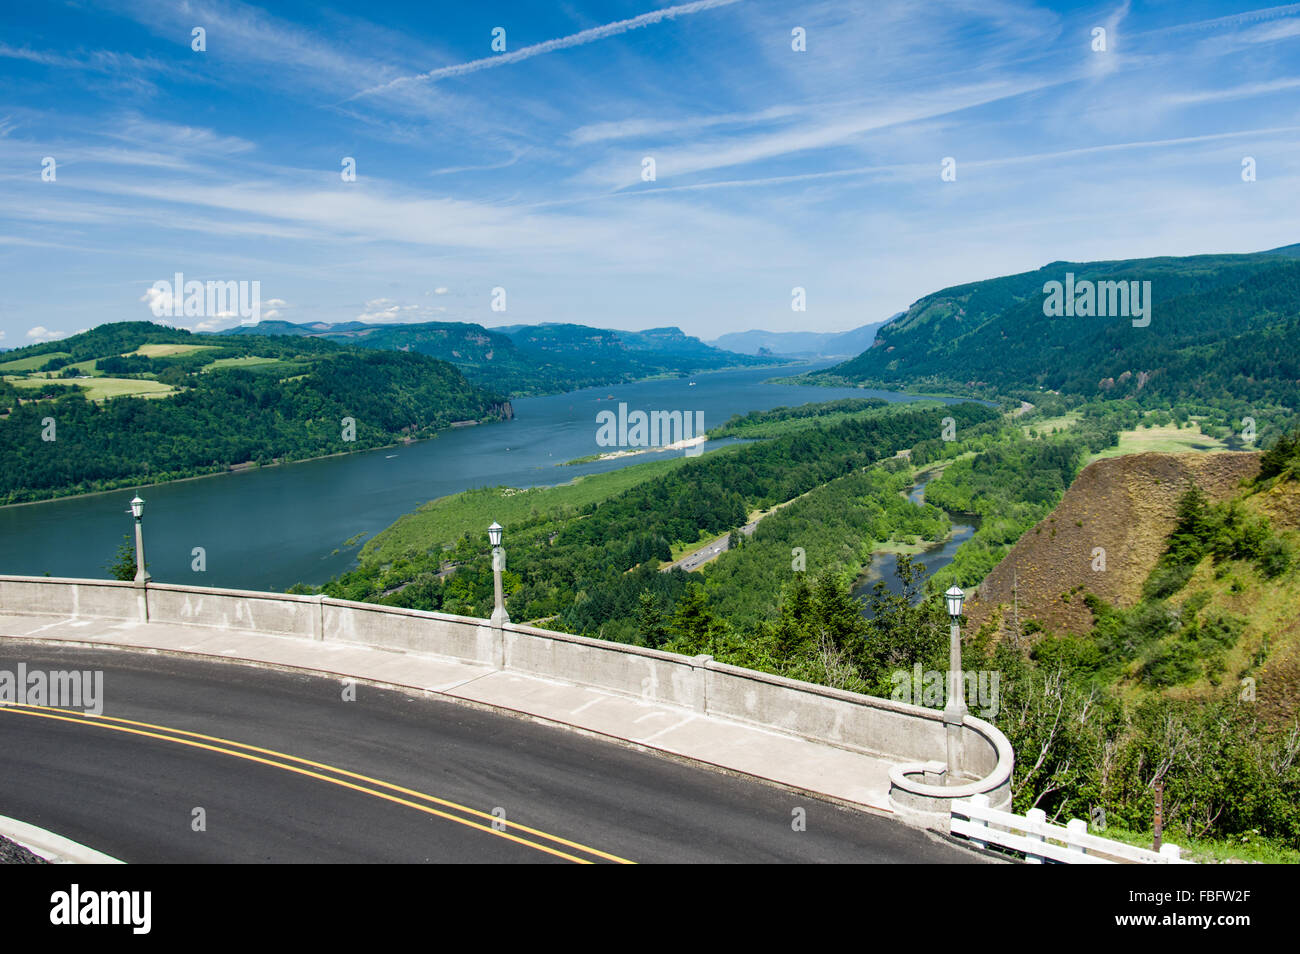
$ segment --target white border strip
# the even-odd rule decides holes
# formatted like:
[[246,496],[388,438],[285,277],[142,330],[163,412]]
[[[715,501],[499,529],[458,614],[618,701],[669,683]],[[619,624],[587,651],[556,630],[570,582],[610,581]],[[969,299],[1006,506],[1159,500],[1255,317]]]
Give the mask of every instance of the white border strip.
[[0,834],[54,864],[124,864],[124,862],[59,835],[30,824],[5,816],[0,816]]

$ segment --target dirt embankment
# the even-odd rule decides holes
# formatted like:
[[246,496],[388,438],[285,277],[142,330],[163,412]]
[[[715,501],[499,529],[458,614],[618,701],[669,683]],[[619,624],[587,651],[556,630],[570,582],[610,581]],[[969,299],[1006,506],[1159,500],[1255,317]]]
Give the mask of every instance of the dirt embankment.
[[1092,627],[1092,616],[1081,596],[1088,591],[1115,605],[1130,606],[1137,602],[1144,582],[1157,561],[1174,526],[1178,499],[1194,482],[1215,502],[1238,494],[1241,481],[1258,473],[1259,453],[1143,453],[1096,461],[1081,472],[1052,514],[1026,533],[987,577],[966,607],[975,630],[996,616],[1001,605],[1003,626],[1017,613],[1021,624],[1033,618],[1050,631],[1084,633]]

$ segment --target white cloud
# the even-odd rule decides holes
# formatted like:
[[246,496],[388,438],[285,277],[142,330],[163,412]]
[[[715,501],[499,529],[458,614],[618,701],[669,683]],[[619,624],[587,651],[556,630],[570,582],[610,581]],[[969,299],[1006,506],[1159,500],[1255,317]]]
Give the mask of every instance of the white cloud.
[[194,326],[193,330],[203,332],[218,330],[233,323],[230,319],[238,316],[232,316],[227,314],[223,314],[210,319],[197,322]]
[[1121,67],[1121,54],[1118,48],[1121,44],[1117,43],[1120,25],[1130,12],[1130,2],[1126,1],[1104,21],[1106,49],[1102,51],[1092,50],[1087,54],[1091,75],[1095,78],[1111,75]]
[[40,343],[57,340],[68,336],[68,333],[63,331],[54,331],[38,325],[28,330],[26,337],[37,343]]
[[[152,314],[156,317],[160,317],[171,314],[175,298],[170,283],[163,282],[152,285],[139,300],[147,303]],[[159,287],[160,283],[164,287]]]
[[355,320],[370,323],[416,323],[429,320],[447,311],[445,307],[414,304],[403,304],[390,298],[379,298],[366,301],[363,313],[356,316]]
[[1283,91],[1292,90],[1300,86],[1300,78],[1286,78],[1271,81],[1240,85],[1217,90],[1208,90],[1195,92],[1168,94],[1163,99],[1164,103],[1177,106],[1199,104],[1255,97]]
[[139,115],[129,115],[104,130],[104,135],[136,145],[155,145],[165,156],[185,152],[208,160],[222,155],[233,156],[248,153],[256,149],[253,143],[240,137],[221,135],[208,128],[164,122],[145,118]]
[[22,60],[56,68],[83,70],[111,74],[132,70],[148,70],[163,73],[172,73],[175,69],[166,63],[152,58],[142,59],[129,54],[106,50],[96,50],[84,55],[72,56],[27,48],[16,48],[0,42],[0,58]]
[[400,321],[403,307],[395,301],[385,298],[371,299],[365,303],[363,313],[357,315],[355,320],[366,322],[380,323]]
[[434,294],[439,295],[444,295],[448,293],[448,287],[439,287],[434,290]]
[[[832,121],[797,125],[785,130],[701,142],[665,150],[655,155],[660,179],[743,165],[843,145],[864,134],[944,116],[1044,89],[1068,81],[1065,71],[1049,80],[997,81],[965,87],[922,91],[908,99],[887,99],[836,115]],[[641,160],[639,152],[611,159],[584,172],[581,178],[594,184],[615,189],[640,184]]]

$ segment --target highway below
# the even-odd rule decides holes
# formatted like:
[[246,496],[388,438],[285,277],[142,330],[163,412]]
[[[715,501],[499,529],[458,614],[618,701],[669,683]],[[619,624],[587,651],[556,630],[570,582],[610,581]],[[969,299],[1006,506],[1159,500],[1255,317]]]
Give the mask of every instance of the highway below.
[[[218,662],[0,640],[0,670],[102,670],[104,709],[99,717],[71,711],[0,706],[0,814],[32,823],[130,863],[310,862],[683,863],[730,862],[957,863],[979,861],[978,855],[889,819],[528,720],[448,701],[358,685],[348,702],[340,680]],[[795,830],[796,809],[802,809],[805,830]]]

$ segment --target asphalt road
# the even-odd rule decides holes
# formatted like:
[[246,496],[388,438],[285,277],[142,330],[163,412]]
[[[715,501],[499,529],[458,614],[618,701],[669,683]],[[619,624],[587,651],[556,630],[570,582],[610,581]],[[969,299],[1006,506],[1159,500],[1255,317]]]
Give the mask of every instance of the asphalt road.
[[[526,720],[437,700],[357,685],[355,701],[345,701],[339,681],[236,665],[114,651],[35,646],[0,642],[0,669],[103,670],[103,717],[0,706],[0,813],[35,824],[131,863],[158,862],[679,862],[970,862],[979,857],[900,823]],[[804,811],[806,830],[794,831],[796,808]],[[196,809],[201,807],[205,830],[195,831]]]

